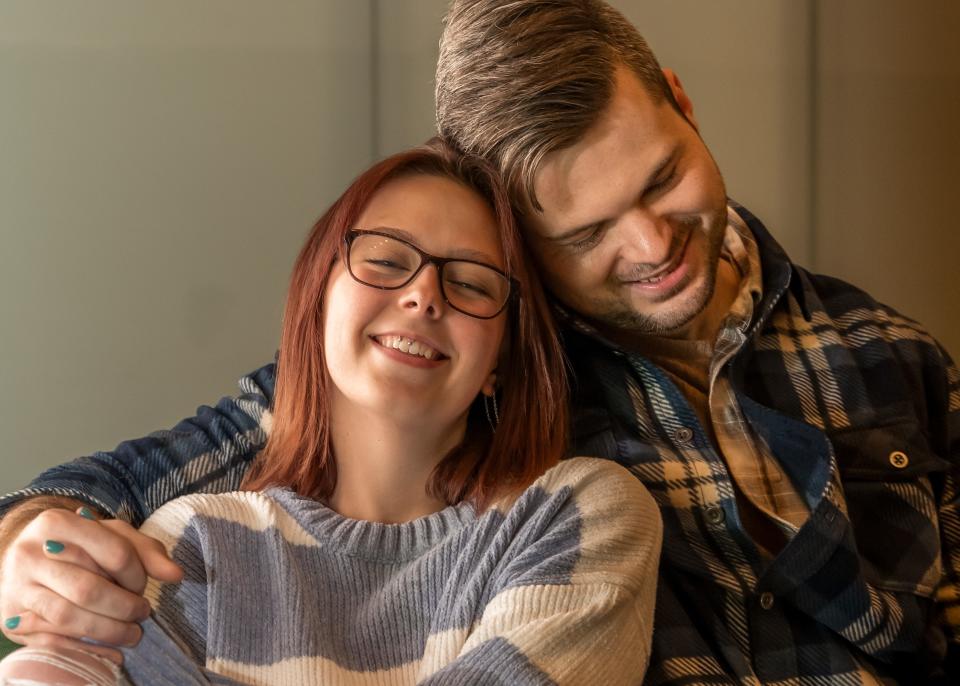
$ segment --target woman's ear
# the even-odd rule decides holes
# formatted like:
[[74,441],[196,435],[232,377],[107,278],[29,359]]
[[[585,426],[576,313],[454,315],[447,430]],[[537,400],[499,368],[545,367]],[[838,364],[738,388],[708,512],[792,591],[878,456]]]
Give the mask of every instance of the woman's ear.
[[490,374],[485,382],[480,389],[483,394],[489,397],[494,396],[496,389],[496,370],[490,373]]

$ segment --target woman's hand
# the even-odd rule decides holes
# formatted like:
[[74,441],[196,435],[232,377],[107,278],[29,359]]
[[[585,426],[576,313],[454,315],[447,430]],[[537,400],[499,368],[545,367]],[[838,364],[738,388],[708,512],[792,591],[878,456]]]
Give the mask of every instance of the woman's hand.
[[[119,650],[107,646],[132,646],[140,642],[141,630],[137,623],[149,617],[150,605],[142,595],[148,576],[167,582],[178,582],[182,577],[182,569],[170,560],[160,542],[142,534],[125,522],[118,520],[97,520],[88,508],[79,508],[75,513],[65,509],[53,508],[42,511],[20,531],[3,554],[0,578],[0,618],[3,632],[10,640],[24,645],[75,648],[102,655],[119,663],[122,659]],[[92,639],[107,645],[99,646],[77,640],[81,638]]]

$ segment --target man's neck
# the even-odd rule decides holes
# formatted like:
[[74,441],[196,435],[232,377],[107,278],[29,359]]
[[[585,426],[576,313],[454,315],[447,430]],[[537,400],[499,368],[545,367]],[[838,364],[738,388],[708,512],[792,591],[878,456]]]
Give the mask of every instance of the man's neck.
[[712,343],[715,339],[724,320],[727,316],[736,298],[740,285],[740,276],[736,268],[726,259],[721,257],[718,262],[716,274],[716,281],[712,295],[705,308],[684,328],[669,337],[686,340],[706,340]]

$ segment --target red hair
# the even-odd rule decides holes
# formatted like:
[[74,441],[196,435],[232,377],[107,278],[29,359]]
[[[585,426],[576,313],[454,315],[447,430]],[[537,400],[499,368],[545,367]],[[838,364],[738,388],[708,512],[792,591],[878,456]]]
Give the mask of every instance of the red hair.
[[481,511],[496,497],[523,489],[560,459],[565,448],[567,417],[567,387],[563,355],[547,302],[519,231],[506,191],[493,168],[480,158],[463,155],[436,138],[428,144],[387,158],[360,175],[316,223],[298,257],[293,270],[285,308],[276,377],[272,429],[265,448],[255,460],[242,485],[246,490],[260,490],[272,485],[288,486],[301,495],[324,500],[334,492],[337,474],[330,433],[329,400],[330,381],[323,349],[323,313],[325,288],[335,261],[343,258],[344,238],[373,196],[386,182],[402,176],[424,174],[450,178],[479,194],[492,209],[497,222],[506,271],[520,285],[503,316],[508,317],[504,349],[497,370],[500,421],[494,432],[488,423],[480,394],[469,410],[464,440],[438,463],[427,486],[428,492],[450,504],[469,499]]

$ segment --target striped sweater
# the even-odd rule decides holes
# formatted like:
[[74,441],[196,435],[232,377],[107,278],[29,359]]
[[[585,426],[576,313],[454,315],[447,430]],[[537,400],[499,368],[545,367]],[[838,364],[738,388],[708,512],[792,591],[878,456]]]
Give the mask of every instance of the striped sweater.
[[643,486],[624,469],[604,460],[574,458],[552,468],[518,497],[500,502],[479,516],[465,503],[407,523],[390,525],[347,519],[320,504],[284,489],[182,497],[161,508],[145,524],[142,531],[161,540],[187,574],[181,584],[151,584],[145,592],[155,611],[139,647],[125,651],[125,666],[133,683],[368,684],[640,684],[649,659],[661,526],[656,505]]

